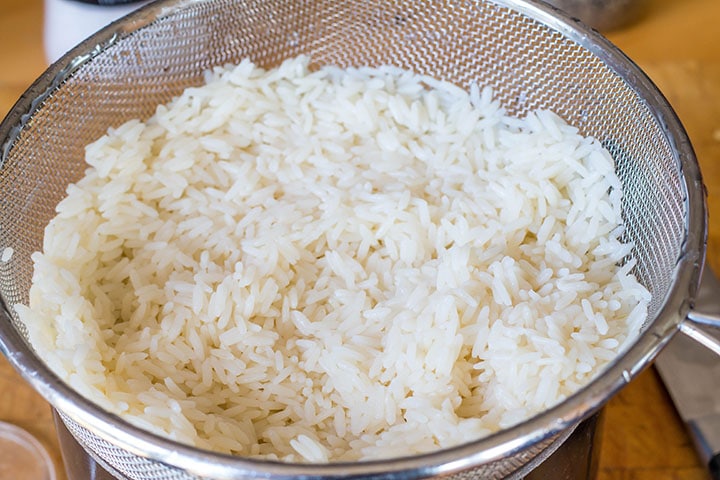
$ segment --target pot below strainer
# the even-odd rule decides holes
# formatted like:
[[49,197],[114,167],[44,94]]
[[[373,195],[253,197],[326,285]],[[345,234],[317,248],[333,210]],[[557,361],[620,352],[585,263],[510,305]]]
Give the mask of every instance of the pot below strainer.
[[[409,1],[285,2],[278,1],[174,0],[154,3],[102,30],[60,59],[26,92],[0,127],[2,141],[0,246],[12,248],[11,260],[0,263],[0,290],[6,307],[0,327],[3,351],[24,376],[54,407],[75,438],[110,470],[131,479],[265,478],[376,476],[411,478],[435,476],[498,478],[522,474],[556,448],[578,423],[592,414],[648,364],[679,328],[720,349],[693,321],[717,322],[690,311],[703,263],[705,236],[705,206],[699,169],[686,134],[667,102],[643,73],[604,38],[543,4],[508,0],[422,3]],[[636,342],[587,387],[557,406],[521,424],[480,440],[427,455],[353,464],[304,465],[252,460],[198,450],[145,432],[87,402],[54,375],[25,342],[25,329],[8,306],[26,302],[32,274],[31,253],[42,247],[43,230],[68,186],[84,174],[83,146],[130,118],[149,118],[158,103],[165,103],[188,86],[200,85],[205,68],[248,57],[266,68],[299,54],[310,55],[315,65],[333,64],[340,66],[392,64],[467,87],[471,82],[491,86],[509,114],[519,116],[538,108],[550,109],[598,140],[613,154],[625,194],[623,206],[627,237],[635,244],[636,275],[652,294],[648,321]]]

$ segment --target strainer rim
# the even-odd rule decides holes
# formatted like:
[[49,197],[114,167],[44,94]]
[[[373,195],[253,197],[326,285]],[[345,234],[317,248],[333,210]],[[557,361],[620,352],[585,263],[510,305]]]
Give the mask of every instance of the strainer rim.
[[[667,100],[646,74],[630,59],[601,34],[548,5],[535,0],[487,0],[526,15],[549,26],[592,52],[619,74],[648,105],[663,124],[663,132],[671,142],[682,172],[686,212],[685,225],[686,237],[671,286],[656,317],[627,351],[618,357],[592,382],[561,403],[515,426],[471,442],[421,455],[360,462],[335,462],[327,464],[308,464],[280,462],[241,457],[202,450],[150,433],[102,409],[78,394],[62,381],[39,360],[14,328],[6,305],[0,323],[0,347],[13,365],[51,405],[78,424],[117,446],[137,455],[142,455],[202,477],[237,478],[242,476],[288,478],[300,475],[311,478],[352,477],[363,475],[382,475],[403,472],[408,479],[452,473],[494,461],[572,427],[589,416],[647,366],[678,329],[689,310],[699,282],[706,240],[706,214],[700,171],[690,141],[679,119]],[[198,1],[184,0],[161,0],[145,6],[94,34],[69,52],[49,68],[21,97],[0,126],[0,138],[7,138],[9,131],[34,114],[34,100],[63,75],[65,66],[75,59],[112,40],[117,35],[129,34],[169,12],[177,11]]]

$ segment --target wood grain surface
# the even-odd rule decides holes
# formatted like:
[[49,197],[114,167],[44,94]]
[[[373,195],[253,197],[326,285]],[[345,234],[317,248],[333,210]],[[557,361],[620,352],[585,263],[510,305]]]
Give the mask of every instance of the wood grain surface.
[[[636,22],[620,31],[606,32],[607,36],[651,77],[673,106],[687,130],[698,156],[707,188],[710,217],[708,261],[720,273],[720,30],[717,25],[720,20],[720,0],[645,0],[644,15]],[[708,475],[696,456],[689,439],[655,371],[651,368],[644,372],[607,404],[598,476],[598,480],[709,480]],[[4,116],[23,92],[46,69],[42,40],[43,0],[0,0],[0,118]],[[0,357],[0,420],[17,424],[38,437],[51,453],[60,480],[66,480],[49,405],[23,381],[4,358]]]

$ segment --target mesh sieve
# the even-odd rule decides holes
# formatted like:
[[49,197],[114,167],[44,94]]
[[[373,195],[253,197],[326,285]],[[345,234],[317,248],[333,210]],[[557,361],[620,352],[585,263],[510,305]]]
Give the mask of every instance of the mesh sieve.
[[[15,250],[10,262],[0,262],[0,291],[6,310],[0,324],[3,351],[31,383],[58,410],[65,424],[81,445],[119,476],[135,480],[311,476],[316,477],[397,475],[412,478],[449,474],[459,479],[519,477],[561,443],[577,423],[588,416],[651,361],[685,316],[697,285],[704,248],[704,202],[699,170],[687,137],[667,102],[641,71],[601,36],[542,4],[508,0],[487,1],[329,0],[281,1],[173,0],[154,3],[97,33],[56,63],[29,89],[0,126],[3,145],[0,173],[0,247]],[[68,185],[84,175],[84,145],[130,118],[148,118],[158,104],[168,101],[187,87],[200,84],[204,68],[249,57],[266,68],[301,53],[311,55],[313,65],[334,64],[339,66],[392,64],[468,87],[471,82],[492,86],[508,113],[520,116],[535,108],[549,108],[603,143],[613,153],[624,189],[623,208],[627,237],[635,243],[636,274],[653,295],[648,324],[637,342],[593,383],[562,404],[518,426],[473,443],[428,455],[359,464],[297,465],[254,461],[209,453],[164,440],[136,428],[88,403],[55,377],[24,342],[25,329],[8,306],[26,302],[32,274],[31,253],[42,248],[43,230]]]

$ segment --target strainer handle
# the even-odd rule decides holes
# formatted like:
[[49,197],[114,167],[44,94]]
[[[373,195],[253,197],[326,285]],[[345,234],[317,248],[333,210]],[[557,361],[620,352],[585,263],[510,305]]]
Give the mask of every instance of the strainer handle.
[[679,328],[682,333],[720,356],[720,281],[709,266],[705,263],[702,273],[700,285],[696,296],[694,308],[687,315],[685,321],[681,323]]
[[673,337],[656,359],[655,366],[667,389],[702,461],[706,465],[714,480],[720,480],[720,415],[718,411],[717,388],[720,372],[717,367],[720,362],[720,282],[709,267],[705,265],[693,307],[679,326],[679,330],[682,334]]
[[[709,349],[717,355],[720,356],[720,325],[720,316],[694,312],[687,315],[687,320],[680,325],[680,331],[687,336]],[[705,329],[708,325],[717,328],[718,335],[714,335]]]

